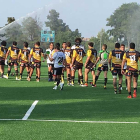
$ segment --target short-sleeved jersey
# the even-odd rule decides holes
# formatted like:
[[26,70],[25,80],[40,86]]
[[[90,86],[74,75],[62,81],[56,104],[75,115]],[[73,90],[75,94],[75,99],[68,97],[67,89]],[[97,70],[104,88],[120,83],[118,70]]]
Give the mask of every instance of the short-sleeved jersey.
[[0,60],[5,60],[6,54],[8,50],[6,47],[1,46],[0,49]]
[[28,62],[28,60],[30,52],[28,49],[20,49],[19,55],[20,53],[21,57],[21,62]]
[[98,57],[100,58],[100,62],[99,66],[100,64],[103,65],[107,65],[108,64],[109,54],[109,53],[106,49],[105,51],[101,50],[100,52],[99,50],[99,56]]
[[85,56],[85,52],[82,48],[78,47],[77,46],[75,50],[73,50],[73,57],[75,58],[75,62],[77,62],[83,64],[83,57]]
[[33,62],[41,62],[41,56],[43,53],[43,49],[39,47],[36,47],[32,48],[30,53],[33,57]]
[[63,67],[63,62],[65,58],[65,56],[63,52],[55,52],[52,58],[54,59],[54,68],[58,68]]
[[54,49],[50,50],[52,49],[46,49],[46,52],[49,52],[49,56],[47,59],[47,64],[54,64],[54,61],[50,61],[49,57],[53,57],[52,56],[52,52],[53,54]]
[[87,57],[90,57],[90,62],[95,63],[96,62],[97,54],[97,50],[93,49],[89,49],[87,52]]
[[118,49],[114,49],[116,50],[112,50],[109,55],[109,59],[113,60],[112,61],[112,69],[121,69],[122,62],[123,58],[124,52]]
[[71,64],[72,60],[72,51],[70,47],[67,47],[64,51],[66,59],[66,63],[69,64]]
[[133,49],[131,49],[125,53],[123,57],[123,60],[124,58],[127,62],[126,61],[127,69],[127,70],[132,71],[138,71],[138,60],[140,60],[140,53],[137,51]]
[[14,60],[18,59],[18,55],[20,50],[19,48],[15,46],[12,46],[8,48],[8,50],[10,54],[10,60]]

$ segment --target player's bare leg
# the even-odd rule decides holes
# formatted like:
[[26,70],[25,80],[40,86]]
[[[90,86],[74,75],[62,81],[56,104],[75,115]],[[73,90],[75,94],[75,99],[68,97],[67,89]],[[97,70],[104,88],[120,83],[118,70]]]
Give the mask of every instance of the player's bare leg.
[[37,74],[38,79],[35,80],[38,82],[40,81],[40,77],[41,73],[40,68],[36,68]]
[[20,66],[20,79],[19,77],[20,81],[22,79],[22,75],[25,68],[24,66]]
[[122,83],[123,77],[122,75],[119,75],[119,93],[121,94],[122,87]]
[[129,95],[128,98],[132,98],[131,91],[131,86],[132,76],[127,76],[127,86]]
[[90,72],[92,73],[93,82],[92,87],[95,87],[95,71]]
[[27,74],[27,78],[28,78],[30,73],[30,69],[28,65],[26,68]]
[[117,93],[117,76],[113,76],[113,81],[114,91],[116,95]]
[[83,86],[83,78],[82,69],[80,69],[79,68],[78,73],[80,77],[80,85]]
[[85,69],[85,85],[83,86],[88,87],[88,75],[90,70],[86,68]]
[[133,85],[134,89],[133,96],[135,99],[137,96],[137,85],[138,77],[134,77],[133,75]]
[[30,73],[28,78],[26,79],[29,81],[30,81],[34,70],[34,68],[30,68]]
[[74,68],[71,72],[71,85],[74,86],[75,73],[75,72]]
[[108,71],[104,71],[104,89],[106,89],[107,82],[108,78],[107,80],[107,75]]
[[3,78],[4,72],[4,65],[0,65],[1,78]]
[[71,81],[71,69],[69,68],[67,68],[67,84],[70,85]]
[[51,66],[48,67],[48,72],[49,80],[47,81],[52,81],[53,77],[52,74],[53,67]]

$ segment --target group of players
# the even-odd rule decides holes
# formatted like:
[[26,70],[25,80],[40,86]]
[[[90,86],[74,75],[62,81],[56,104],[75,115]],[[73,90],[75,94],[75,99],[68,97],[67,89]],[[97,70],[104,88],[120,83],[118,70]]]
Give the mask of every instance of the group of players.
[[[56,86],[52,89],[56,90],[60,84],[60,90],[62,90],[64,85],[64,73],[66,70],[67,76],[67,82],[68,86],[74,86],[75,80],[75,73],[78,69],[78,82],[80,86],[84,87],[88,87],[88,76],[90,71],[93,79],[93,82],[90,83],[92,87],[96,87],[99,76],[102,71],[104,72],[104,89],[106,89],[107,81],[107,74],[109,69],[112,73],[113,77],[113,81],[114,91],[116,95],[118,90],[121,95],[123,76],[124,74],[126,78],[126,91],[127,89],[129,94],[128,98],[137,98],[137,85],[139,72],[138,67],[138,60],[140,60],[140,53],[135,50],[135,44],[130,42],[130,49],[127,51],[125,51],[125,45],[117,43],[115,45],[115,49],[109,52],[107,50],[107,45],[103,43],[102,50],[100,50],[98,56],[93,42],[88,42],[88,49],[86,54],[85,49],[81,44],[82,41],[81,38],[75,38],[75,45],[71,46],[71,42],[63,42],[62,49],[59,43],[54,44],[50,42],[50,45],[44,54],[42,48],[40,48],[40,42],[36,42],[34,47],[30,50],[28,47],[28,43],[24,42],[22,50],[17,47],[17,42],[14,41],[12,46],[7,49],[6,46],[6,42],[4,41],[1,42],[0,53],[0,67],[1,77],[8,79],[9,75],[10,75],[12,66],[14,66],[16,76],[16,80],[21,80],[24,69],[26,68],[27,72],[27,80],[30,81],[34,70],[36,67],[36,81],[39,82],[40,78],[41,71],[40,73],[41,63],[41,56],[44,57],[44,62],[47,58],[49,81],[55,81]],[[4,65],[8,65],[8,70],[7,75],[4,75]],[[133,78],[133,83],[134,91],[132,97],[131,90],[131,82]],[[84,65],[85,71],[84,76],[85,80],[83,83],[83,75],[82,71]],[[20,64],[20,76],[18,79],[18,64]],[[85,64],[83,62],[83,57],[87,56]],[[119,77],[119,85],[117,89],[117,86],[117,77]],[[97,73],[95,75],[96,67],[99,62],[99,65],[97,69]],[[10,56],[9,61],[8,56]]]

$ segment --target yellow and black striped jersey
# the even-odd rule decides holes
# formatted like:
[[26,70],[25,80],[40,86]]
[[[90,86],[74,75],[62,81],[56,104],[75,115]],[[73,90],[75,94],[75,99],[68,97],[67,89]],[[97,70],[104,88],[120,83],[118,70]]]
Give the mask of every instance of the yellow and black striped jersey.
[[74,57],[76,62],[83,64],[83,57],[86,55],[84,50],[82,48],[78,47],[77,46],[75,50],[73,50],[73,57]]
[[66,59],[67,64],[71,64],[72,60],[72,51],[70,47],[67,47],[64,51]]
[[8,50],[6,47],[1,46],[0,49],[0,60],[5,60],[6,54]]
[[36,47],[32,48],[30,53],[33,57],[33,62],[41,62],[41,56],[43,53],[43,49],[39,47]]
[[97,51],[94,49],[89,49],[87,52],[87,57],[90,57],[90,61],[93,63],[95,63],[97,58]]
[[124,52],[118,49],[114,49],[116,50],[112,50],[109,55],[109,59],[113,60],[112,61],[112,69],[121,69],[122,62],[123,58]]
[[12,46],[8,48],[8,49],[10,56],[10,60],[17,60],[18,59],[18,55],[20,50],[19,48],[15,46]]
[[25,48],[26,49],[20,49],[19,55],[20,53],[21,56],[21,62],[28,62],[28,60],[30,52],[29,50]]
[[123,59],[127,61],[126,64],[127,66],[127,70],[132,71],[138,71],[138,60],[140,60],[140,53],[137,51],[133,49],[131,49],[125,53],[123,57]]

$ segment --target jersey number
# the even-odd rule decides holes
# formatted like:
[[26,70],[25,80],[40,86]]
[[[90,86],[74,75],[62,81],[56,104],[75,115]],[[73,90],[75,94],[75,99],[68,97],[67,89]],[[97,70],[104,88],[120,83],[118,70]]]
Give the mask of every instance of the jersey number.
[[63,63],[63,57],[59,57],[58,59],[58,63],[61,64]]
[[116,58],[119,59],[121,59],[121,55],[120,54],[116,54]]
[[83,55],[83,52],[79,52],[79,54],[82,58]]
[[65,55],[69,57],[70,57],[70,52],[65,52]]
[[132,61],[136,61],[136,57],[137,56],[133,55],[131,56],[130,57],[131,62]]

